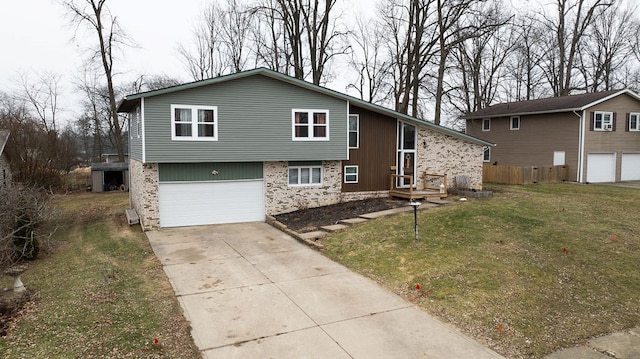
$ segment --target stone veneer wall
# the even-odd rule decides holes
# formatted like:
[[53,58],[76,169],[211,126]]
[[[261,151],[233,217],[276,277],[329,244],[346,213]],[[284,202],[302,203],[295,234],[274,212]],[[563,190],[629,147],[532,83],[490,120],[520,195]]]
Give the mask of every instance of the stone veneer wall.
[[341,192],[342,168],[341,161],[323,161],[322,185],[318,186],[288,186],[288,162],[265,162],[264,167],[265,195],[265,202],[266,214],[272,215],[294,211],[301,209],[318,207],[337,203],[341,201]]
[[[435,174],[447,174],[448,187],[454,186],[454,176],[459,175],[469,175],[472,189],[482,190],[483,152],[483,145],[470,143],[450,136],[426,129],[422,128],[418,132],[418,150],[417,173],[420,175],[417,181],[418,188],[422,188],[422,174],[425,172]],[[423,145],[424,140],[427,145],[426,151]]]
[[130,183],[130,189],[132,206],[136,211],[140,218],[143,229],[159,228],[159,211],[158,188],[159,182],[158,167],[157,163],[151,163],[145,164],[132,158],[129,163]]

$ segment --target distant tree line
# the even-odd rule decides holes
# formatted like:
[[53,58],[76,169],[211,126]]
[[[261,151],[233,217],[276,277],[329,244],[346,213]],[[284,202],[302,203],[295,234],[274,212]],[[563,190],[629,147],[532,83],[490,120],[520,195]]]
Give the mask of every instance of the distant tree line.
[[[528,1],[524,9],[513,9],[503,0],[379,0],[370,4],[377,9],[372,16],[364,18],[356,14],[345,14],[336,0],[221,0],[208,3],[194,27],[192,40],[181,45],[178,52],[194,81],[262,66],[322,85],[338,77],[351,79],[349,86],[363,100],[389,106],[398,111],[440,123],[444,119],[447,124],[461,114],[478,110],[498,102],[524,100],[614,89],[638,87],[640,50],[639,42],[640,22],[635,4],[630,0],[578,0]],[[338,66],[347,61],[349,68]]]
[[[347,13],[338,0],[211,0],[197,15],[192,36],[179,44],[177,53],[193,80],[200,80],[263,66],[323,86],[338,78],[347,79],[347,89],[363,100],[393,108],[397,111],[456,128],[463,126],[454,121],[462,114],[478,110],[499,102],[514,101],[623,88],[637,90],[640,77],[640,21],[635,4],[630,0],[554,0],[545,3],[528,1],[523,9],[514,9],[502,0],[379,0],[370,4],[376,9],[367,16]],[[90,40],[85,44],[76,36],[85,56],[84,66],[75,77],[75,88],[84,97],[80,113],[71,121],[60,121],[64,110],[58,104],[62,92],[60,75],[48,73],[22,73],[18,89],[0,94],[0,126],[12,132],[7,150],[18,181],[54,188],[57,180],[49,173],[67,171],[77,164],[99,161],[106,152],[115,153],[123,160],[127,145],[127,116],[116,112],[117,103],[125,94],[151,90],[179,84],[179,80],[160,75],[143,74],[134,81],[122,82],[116,76],[122,72],[119,57],[133,42],[120,27],[116,16],[109,11],[106,0],[58,0],[69,15],[69,23],[77,35],[88,35]]]

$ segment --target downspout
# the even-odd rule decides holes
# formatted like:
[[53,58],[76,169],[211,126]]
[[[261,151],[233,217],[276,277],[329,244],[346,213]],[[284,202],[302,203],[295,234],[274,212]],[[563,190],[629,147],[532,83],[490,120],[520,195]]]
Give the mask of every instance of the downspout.
[[[141,139],[142,163],[143,171],[144,173],[144,165],[146,162],[146,143],[145,120],[145,97],[140,98],[140,120],[139,118],[141,124],[140,128],[142,133],[141,134]],[[143,232],[147,231],[146,230],[144,220],[143,221],[144,216],[140,216],[138,213],[140,225]]]
[[577,179],[579,183],[583,183],[583,179],[584,147],[585,127],[586,110],[583,110],[582,115],[578,114],[574,109],[573,113],[580,118],[579,127],[579,139],[578,158],[577,175]]
[[349,141],[349,128],[350,108],[350,102],[351,101],[347,100],[346,105],[347,109],[346,114],[346,138],[347,140],[346,147],[347,157],[346,155],[347,161],[350,160]]

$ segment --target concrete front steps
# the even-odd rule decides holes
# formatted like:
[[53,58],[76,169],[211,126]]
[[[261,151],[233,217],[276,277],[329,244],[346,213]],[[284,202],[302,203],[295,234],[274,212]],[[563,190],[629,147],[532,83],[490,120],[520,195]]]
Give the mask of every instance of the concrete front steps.
[[[406,206],[361,215],[355,218],[343,219],[334,224],[320,227],[320,229],[312,232],[298,233],[290,229],[285,225],[279,222],[274,217],[268,217],[267,222],[273,226],[298,239],[316,248],[323,249],[324,245],[319,240],[327,236],[332,233],[346,229],[354,225],[366,222],[370,220],[402,213],[414,211],[412,206]],[[417,208],[421,210],[435,207],[446,204],[451,203],[450,201],[438,199],[425,201]]]

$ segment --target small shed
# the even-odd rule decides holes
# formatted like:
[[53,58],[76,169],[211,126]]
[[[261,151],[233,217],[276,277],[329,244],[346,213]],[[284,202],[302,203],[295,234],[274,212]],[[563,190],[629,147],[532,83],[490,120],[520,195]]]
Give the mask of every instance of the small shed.
[[129,190],[129,164],[126,162],[120,162],[116,163],[93,163],[91,166],[91,186],[92,192],[98,192],[118,190],[124,191],[125,190]]

